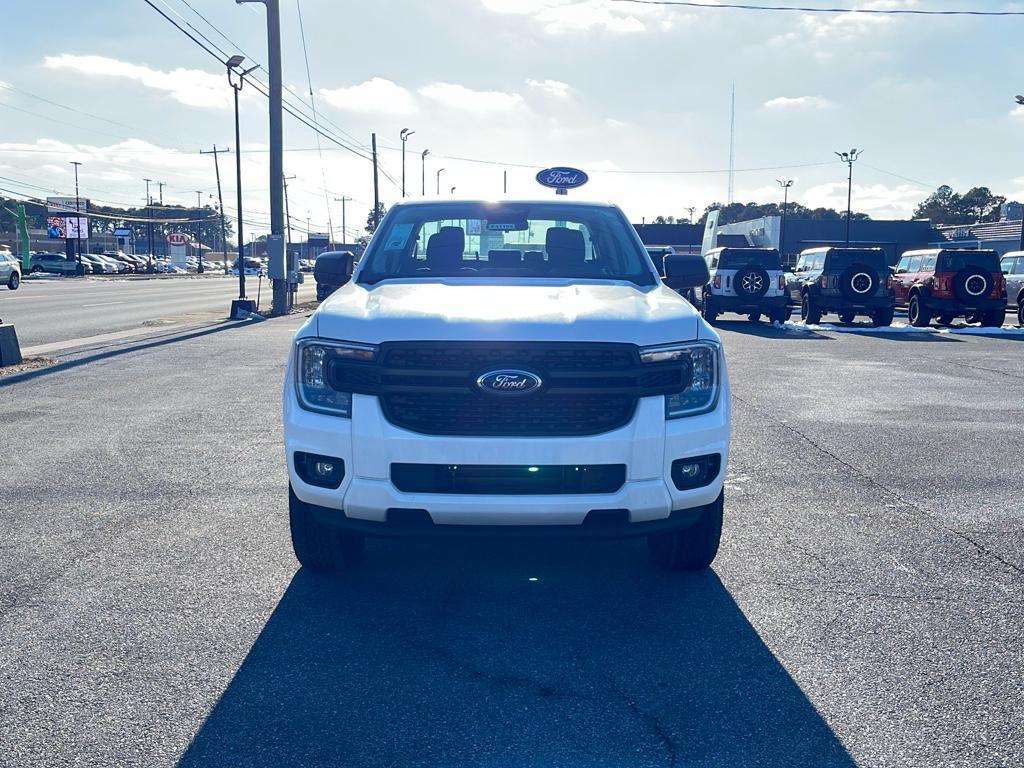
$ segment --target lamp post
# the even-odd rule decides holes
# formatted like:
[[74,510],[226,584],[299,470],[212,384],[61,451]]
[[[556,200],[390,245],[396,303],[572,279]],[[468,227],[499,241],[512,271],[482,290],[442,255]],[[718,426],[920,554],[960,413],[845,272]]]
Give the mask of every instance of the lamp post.
[[450,195],[453,196],[454,196],[456,189],[455,185],[450,188]]
[[76,214],[76,239],[75,246],[77,265],[76,271],[80,275],[84,274],[82,265],[80,235],[80,226],[81,222],[78,171],[81,162],[77,161],[69,161],[74,166],[75,184]]
[[245,70],[239,69],[245,57],[236,54],[230,57],[226,63],[228,80],[234,92],[235,147],[236,163],[236,177],[238,220],[237,243],[237,262],[239,274],[239,300],[246,300],[243,219],[242,184],[239,109],[239,94],[244,85],[244,76],[254,70],[255,66]]
[[783,204],[780,231],[779,246],[780,254],[785,258],[785,239],[784,241],[788,199],[788,190],[794,183],[793,179],[780,178],[776,180],[783,189],[784,193],[784,200]]
[[429,153],[429,149],[424,149],[421,153],[421,196],[425,196],[425,159]]
[[334,198],[334,200],[342,203],[342,246],[346,243],[347,234],[346,217],[346,202],[353,199],[344,195],[339,198]]
[[402,145],[402,180],[401,189],[403,198],[406,197],[406,143],[409,137],[415,133],[415,131],[408,128],[403,128],[400,132],[400,138]]
[[444,172],[445,168],[440,168],[436,173],[436,193],[438,197],[440,194],[440,175]]
[[853,164],[864,151],[854,148],[846,152],[834,152],[842,161],[848,165],[848,201],[846,219],[846,245],[850,246],[850,233],[852,210],[852,172]]
[[153,241],[152,200],[150,196],[150,190],[149,186],[153,179],[145,178],[146,187],[147,223],[148,261],[148,272],[153,274],[154,268],[154,257],[155,255]]
[[197,274],[203,274],[205,270],[203,261],[202,240],[202,226],[203,220],[202,213],[201,190],[197,190],[197,229],[198,255]]

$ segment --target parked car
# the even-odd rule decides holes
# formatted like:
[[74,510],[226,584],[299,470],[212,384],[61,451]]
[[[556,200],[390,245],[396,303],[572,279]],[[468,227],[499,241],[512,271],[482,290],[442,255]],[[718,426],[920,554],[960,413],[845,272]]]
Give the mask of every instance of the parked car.
[[121,274],[128,273],[130,269],[129,265],[125,262],[111,256],[100,253],[98,254],[90,254],[102,262],[111,266],[114,274]]
[[841,322],[850,324],[857,315],[867,315],[875,327],[891,326],[894,314],[894,298],[891,270],[884,250],[880,248],[821,247],[806,250],[801,253],[792,273],[788,274],[786,284],[790,300],[801,308],[801,317],[806,323],[815,324],[820,322],[823,315],[832,312],[837,313]]
[[779,253],[776,249],[723,247],[710,250],[705,256],[710,276],[708,283],[695,289],[695,301],[707,322],[713,322],[722,311],[748,315],[751,321],[758,321],[764,314],[773,322],[785,322],[791,313],[786,288],[786,280]]
[[17,290],[20,284],[22,267],[19,259],[11,252],[3,249],[0,253],[0,284],[6,284],[9,290]]
[[325,251],[316,258],[313,273],[317,286],[316,290],[317,300],[322,301],[332,293],[350,280],[355,261],[353,252],[347,251]]
[[47,273],[65,275],[72,275],[77,274],[77,260],[73,259],[68,259],[64,254],[43,252],[34,254],[30,257],[30,272],[35,273],[39,273],[43,272]]
[[103,259],[96,254],[89,254],[83,253],[81,256],[82,263],[90,265],[94,274],[117,274],[118,268],[108,261]]
[[931,249],[904,252],[894,271],[895,302],[897,306],[907,306],[909,323],[917,328],[929,325],[933,317],[937,317],[940,323],[948,324],[960,316],[988,327],[1000,327],[1004,321],[1007,302],[1006,281],[1001,271],[998,253],[992,250]]
[[1003,255],[1000,264],[1006,283],[1007,308],[1016,309],[1018,325],[1024,326],[1024,251],[1017,251]]
[[666,256],[676,253],[673,248],[666,246],[647,246],[646,250],[660,276],[664,277],[665,273],[664,261]]
[[126,254],[118,251],[104,251],[102,256],[109,259],[112,259],[125,265],[125,272],[132,273],[138,271],[138,266],[135,261]]

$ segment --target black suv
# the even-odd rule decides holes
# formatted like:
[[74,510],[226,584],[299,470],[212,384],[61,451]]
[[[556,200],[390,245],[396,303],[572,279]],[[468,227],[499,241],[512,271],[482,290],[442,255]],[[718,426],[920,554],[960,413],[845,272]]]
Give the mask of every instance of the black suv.
[[884,250],[877,248],[820,247],[803,251],[793,271],[787,278],[787,291],[791,300],[801,307],[801,318],[808,324],[820,323],[823,314],[833,312],[838,314],[841,322],[850,324],[857,315],[867,315],[876,327],[892,325],[895,304],[891,272]]

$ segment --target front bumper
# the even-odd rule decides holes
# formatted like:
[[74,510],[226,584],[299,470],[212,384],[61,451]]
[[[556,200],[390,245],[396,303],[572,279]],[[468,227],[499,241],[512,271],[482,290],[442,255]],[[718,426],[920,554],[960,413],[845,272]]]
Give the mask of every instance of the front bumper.
[[[663,397],[641,398],[632,421],[623,427],[600,435],[580,437],[518,437],[490,438],[423,435],[395,427],[386,420],[375,396],[353,395],[351,420],[305,411],[297,405],[291,371],[284,387],[284,430],[289,479],[297,499],[311,506],[320,522],[375,535],[461,534],[467,526],[479,532],[495,526],[520,534],[530,527],[543,528],[542,535],[574,531],[579,535],[621,536],[638,535],[660,529],[686,527],[722,492],[728,455],[730,414],[727,373],[723,370],[722,391],[717,408],[708,414],[667,421],[664,416]],[[558,495],[516,495],[405,493],[397,489],[389,479],[392,463],[528,465],[625,464],[627,481],[614,493]],[[346,474],[337,490],[307,485],[296,472],[292,455],[297,451],[337,457],[345,462]],[[715,453],[721,454],[720,470],[710,483],[697,489],[678,491],[670,476],[673,460]]]

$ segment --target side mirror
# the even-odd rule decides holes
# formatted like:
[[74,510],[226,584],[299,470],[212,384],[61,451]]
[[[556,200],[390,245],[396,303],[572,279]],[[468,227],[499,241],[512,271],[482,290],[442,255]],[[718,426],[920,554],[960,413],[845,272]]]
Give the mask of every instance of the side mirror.
[[319,255],[316,259],[314,266],[314,278],[316,282],[338,287],[346,284],[350,281],[353,272],[355,257],[351,251],[343,251],[341,252],[327,252]]
[[667,254],[664,258],[664,283],[674,290],[688,289],[706,284],[711,279],[707,264],[702,256],[698,254]]

